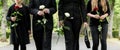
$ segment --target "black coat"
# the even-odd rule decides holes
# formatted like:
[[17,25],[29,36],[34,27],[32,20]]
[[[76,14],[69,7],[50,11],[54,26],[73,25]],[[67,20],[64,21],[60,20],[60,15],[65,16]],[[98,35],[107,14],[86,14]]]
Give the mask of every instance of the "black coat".
[[78,18],[78,19],[81,18],[81,21],[82,19],[85,23],[86,21],[86,11],[85,4],[84,0],[61,0],[59,1],[58,10],[59,20],[63,20],[65,17],[64,13],[66,12],[70,13],[70,17],[74,17],[75,19]]
[[[98,0],[98,9],[99,15],[105,15],[103,14],[108,13],[109,16],[110,14],[110,10],[109,6],[108,1],[106,1],[107,7],[107,11],[104,13],[102,9],[102,7],[100,3],[100,0]],[[91,5],[91,1],[92,0],[88,1],[87,8],[87,13],[96,14],[98,13],[96,11],[92,11]],[[90,19],[90,25],[99,25],[100,24],[99,19],[91,18]],[[108,22],[106,18],[102,20],[104,21],[101,23],[105,23],[108,24]]]
[[38,15],[37,13],[39,10],[39,6],[44,5],[45,5],[45,8],[48,8],[50,10],[50,14],[45,14],[45,18],[47,19],[46,27],[49,29],[53,29],[53,15],[56,11],[57,9],[56,8],[56,4],[55,0],[30,0],[30,2],[29,6],[31,10],[30,11],[33,16],[33,31],[36,30],[40,30],[41,29],[40,25],[37,25],[37,20],[41,20],[43,17]]
[[[21,44],[28,44],[29,42],[29,35],[28,30],[30,30],[30,18],[29,11],[28,6],[27,8],[24,4],[23,7],[18,9],[18,11],[21,12],[19,13],[23,15],[21,16],[22,15],[17,15],[17,19],[21,19],[15,22],[11,21],[10,17],[14,15],[12,15],[13,13],[14,12],[15,12],[14,6],[16,5],[14,3],[9,9],[9,10],[6,17],[7,20],[10,21],[11,25],[10,24],[11,30],[11,43],[14,44],[16,43]],[[14,27],[11,26],[15,23],[17,23],[17,25],[18,26]],[[16,29],[16,34],[15,32]]]

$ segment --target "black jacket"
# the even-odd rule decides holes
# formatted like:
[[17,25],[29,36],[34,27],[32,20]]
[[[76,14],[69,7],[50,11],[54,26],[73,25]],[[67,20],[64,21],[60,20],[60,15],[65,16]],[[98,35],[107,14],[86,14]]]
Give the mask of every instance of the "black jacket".
[[[41,5],[45,5],[45,9],[46,8],[50,9],[50,14],[48,14],[44,15],[49,17],[48,18],[46,17],[48,19],[52,19],[52,15],[56,12],[56,4],[55,0],[30,0],[30,2],[29,6],[31,10],[30,9],[31,13],[32,15],[33,13],[34,18],[32,19],[39,19],[39,15],[38,17],[37,13],[39,10],[39,6]],[[40,18],[41,18],[41,17],[40,16]]]
[[[14,24],[13,20],[12,22],[11,19],[11,17],[14,12],[15,12],[15,7],[14,9],[15,4],[13,4],[9,9],[8,13],[7,14],[6,19],[11,22],[11,25],[10,24],[11,30],[11,43],[13,44],[17,43],[24,44],[28,44],[29,42],[29,35],[28,30],[30,30],[30,14],[29,16],[30,12],[29,14],[29,8],[27,6],[23,5],[23,7],[18,9],[18,11],[21,13],[19,14],[23,14],[21,15],[23,16],[17,15],[17,18],[21,19],[16,22],[15,23],[17,23],[17,26],[15,28],[11,26]],[[15,34],[15,30],[16,28],[16,32]],[[17,37],[16,35],[17,33]]]
[[56,4],[55,0],[30,0],[30,2],[29,6],[31,10],[30,11],[33,16],[33,31],[36,30],[40,31],[39,30],[41,29],[40,25],[42,24],[37,25],[37,20],[42,20],[43,18],[43,17],[38,15],[37,13],[39,10],[39,6],[44,5],[45,5],[45,8],[48,8],[50,10],[50,14],[45,14],[45,18],[47,19],[46,27],[50,28],[48,29],[53,29],[53,15],[57,10],[56,8]]
[[82,18],[80,19],[83,20],[85,23],[86,19],[86,11],[85,4],[84,0],[61,0],[59,1],[58,10],[59,20],[63,20],[65,17],[64,13],[66,12],[70,13],[70,17],[78,18]]
[[[110,14],[110,10],[108,1],[106,1],[107,7],[108,10],[104,13],[102,9],[102,6],[100,4],[100,0],[98,0],[98,9],[99,15],[105,15],[103,14],[108,13],[109,16]],[[96,14],[98,13],[96,11],[92,11],[91,6],[91,1],[92,0],[88,1],[87,8],[87,13]],[[90,19],[90,25],[99,25],[100,24],[99,19],[91,18]],[[107,19],[105,18],[102,23],[108,23]]]

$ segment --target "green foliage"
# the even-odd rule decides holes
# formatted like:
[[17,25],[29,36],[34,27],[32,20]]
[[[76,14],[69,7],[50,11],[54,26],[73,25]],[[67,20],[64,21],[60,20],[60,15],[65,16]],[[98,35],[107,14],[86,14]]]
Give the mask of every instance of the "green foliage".
[[112,33],[112,34],[114,38],[118,38],[119,36],[119,31],[118,30],[114,30]]
[[6,31],[6,37],[9,38],[10,34],[10,28],[7,28]]
[[117,31],[119,28],[120,22],[118,22],[120,19],[120,2],[119,4],[120,0],[114,0],[116,1],[115,4],[114,9],[114,13],[113,24],[113,28],[114,26]]
[[60,3],[59,2],[59,0],[56,0],[56,4]]
[[[0,9],[0,23],[2,19],[2,14]],[[1,27],[1,22],[0,25]]]
[[0,0],[0,8],[2,5],[2,0]]
[[9,8],[14,2],[12,0],[8,0],[7,3]]
[[0,2],[0,7],[2,4],[0,0]]

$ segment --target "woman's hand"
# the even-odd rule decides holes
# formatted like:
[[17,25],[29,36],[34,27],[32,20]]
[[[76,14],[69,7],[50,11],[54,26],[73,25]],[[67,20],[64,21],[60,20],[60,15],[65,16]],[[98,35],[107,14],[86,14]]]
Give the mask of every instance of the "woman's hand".
[[100,15],[100,19],[102,19],[102,20],[108,16],[107,12],[106,14],[105,14],[101,16]]
[[93,18],[98,19],[101,17],[98,15],[94,15]]
[[101,18],[100,17],[100,16],[96,14],[96,15],[89,13],[88,12],[87,16],[97,19]]
[[16,20],[16,15],[15,17],[11,17],[11,21],[15,22]]
[[87,27],[88,25],[88,23],[86,22],[84,22],[84,27]]

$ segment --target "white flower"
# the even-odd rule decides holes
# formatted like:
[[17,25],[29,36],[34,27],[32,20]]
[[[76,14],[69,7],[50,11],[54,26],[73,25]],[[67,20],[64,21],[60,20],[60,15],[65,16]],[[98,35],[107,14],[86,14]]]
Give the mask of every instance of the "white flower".
[[67,13],[64,13],[66,17],[70,17],[70,13],[66,12]]
[[39,9],[44,9],[45,7],[45,5],[41,5],[40,4]]
[[36,21],[39,23],[42,21],[38,20]]
[[19,24],[15,23],[10,26],[14,27],[18,25]]
[[44,23],[44,25],[47,21],[47,19],[43,18],[42,20]]

